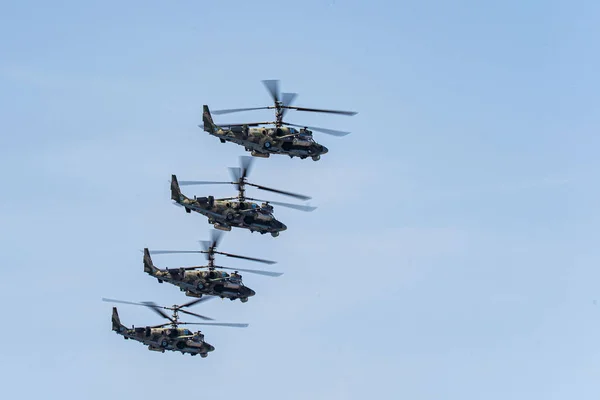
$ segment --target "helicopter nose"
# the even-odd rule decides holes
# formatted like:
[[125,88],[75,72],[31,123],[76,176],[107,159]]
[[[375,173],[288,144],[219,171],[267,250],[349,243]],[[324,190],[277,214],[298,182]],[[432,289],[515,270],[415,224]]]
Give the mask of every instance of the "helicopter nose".
[[320,146],[322,147],[321,152],[321,154],[325,154],[328,153],[328,148],[324,146]]
[[207,343],[205,343],[207,352],[211,352],[215,350],[215,347]]
[[255,295],[256,293],[255,291],[251,289],[246,287],[245,290],[246,288],[246,294],[245,292],[246,297],[251,297]]
[[281,223],[280,222],[280,226],[279,230],[282,231],[283,231],[287,230],[287,226],[285,224]]

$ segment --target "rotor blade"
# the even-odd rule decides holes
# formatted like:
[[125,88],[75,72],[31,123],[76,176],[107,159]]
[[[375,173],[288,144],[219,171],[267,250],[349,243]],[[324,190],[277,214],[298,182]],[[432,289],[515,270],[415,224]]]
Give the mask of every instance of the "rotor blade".
[[211,114],[216,115],[220,115],[230,113],[240,112],[258,110],[273,108],[272,106],[267,106],[269,107],[264,107],[246,108],[230,109],[216,110],[212,111],[211,109]]
[[313,112],[327,113],[334,114],[339,114],[343,115],[352,116],[357,114],[357,112],[348,111],[332,110],[322,109],[318,109],[302,107],[286,106],[281,106],[284,108],[292,109],[300,111]]
[[212,230],[211,231],[211,237],[212,241],[211,246],[213,249],[216,248],[222,239],[223,235],[223,231],[222,231],[214,229]]
[[274,189],[263,186],[250,183],[246,183],[246,184],[257,188],[262,190],[269,191],[277,193],[296,198],[303,200],[307,200],[311,199],[311,197],[299,194],[297,194],[276,189]]
[[149,251],[150,254],[180,254],[199,253],[204,253],[204,251],[189,251],[169,250],[152,250],[154,251]]
[[161,310],[159,309],[164,307],[159,306],[153,302],[144,302],[145,307],[146,306],[155,312],[159,315],[169,320],[169,321],[173,321],[173,319]]
[[161,316],[169,320],[170,321],[174,321],[168,315],[158,308],[165,308],[160,306],[159,306],[152,302],[146,302],[138,303],[134,302],[124,301],[113,299],[108,299],[104,298],[101,300],[108,302],[112,302],[125,304],[138,305],[145,306],[151,309]]
[[170,325],[170,323],[165,323],[167,324],[163,324],[152,326],[149,327],[151,328],[160,328]]
[[[202,247],[204,250],[200,252],[202,253],[207,253],[211,243],[210,241],[198,241],[202,246]],[[208,256],[207,257],[208,259]]]
[[237,183],[239,182],[242,172],[241,168],[239,167],[230,167],[228,168],[233,181],[234,181],[238,190],[239,190],[239,186]]
[[192,301],[185,303],[179,306],[177,306],[178,311],[183,311],[178,309],[185,307],[190,307],[201,302],[207,301],[211,299],[210,297],[203,297],[201,298],[192,300]]
[[179,185],[181,186],[192,185],[211,184],[231,184],[234,182],[216,181],[179,181]]
[[232,268],[228,267],[218,266],[214,268],[231,270],[238,271],[240,271],[262,275],[274,277],[277,277],[283,275],[283,274],[284,273],[259,270],[249,269]]
[[147,305],[143,303],[139,303],[126,301],[119,300],[106,298],[102,298],[102,301],[109,302],[126,304],[135,305],[147,306]]
[[252,166],[254,162],[254,158],[249,156],[240,156],[240,164],[242,173],[240,178],[244,179],[249,175],[252,168]]
[[213,320],[213,319],[202,315],[191,312],[184,310],[178,310],[178,312],[184,313],[190,315],[195,316],[202,319],[207,320]]
[[247,198],[248,200],[259,201],[268,203],[281,206],[287,207],[299,210],[309,212],[309,211],[313,211],[318,207],[307,206],[288,203],[279,202],[264,200],[251,198]]
[[239,323],[201,323],[185,322],[181,322],[183,323],[179,323],[179,325],[207,325],[218,326],[231,327],[235,327],[244,328],[249,326],[249,324]]
[[263,80],[262,82],[265,86],[271,95],[272,99],[273,98],[274,102],[278,102],[279,100],[279,92],[280,94],[279,87],[279,80]]
[[[290,106],[297,96],[297,93],[282,93],[282,102],[284,106]],[[282,117],[284,117],[288,109],[283,109],[282,112]]]
[[294,124],[285,122],[284,124],[292,126],[304,128],[308,129],[312,131],[316,131],[328,134],[335,136],[345,136],[349,134],[350,132],[334,130],[325,128],[314,127],[310,126]]
[[281,94],[282,100],[282,102],[284,106],[290,106],[293,101],[295,100],[298,95],[297,93],[283,93]]
[[255,122],[251,123],[245,123],[225,124],[214,124],[222,128],[240,127],[243,126],[255,127],[256,126],[268,124],[270,124],[273,122]]
[[259,262],[267,264],[274,264],[278,262],[274,261],[250,257],[237,255],[228,253],[215,251],[215,254],[219,254],[234,258],[242,259]]

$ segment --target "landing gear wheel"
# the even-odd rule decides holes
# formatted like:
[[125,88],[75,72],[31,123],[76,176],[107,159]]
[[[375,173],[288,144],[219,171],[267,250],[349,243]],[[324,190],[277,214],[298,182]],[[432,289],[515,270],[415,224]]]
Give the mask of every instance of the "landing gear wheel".
[[243,303],[247,302],[248,300],[248,298],[242,298],[239,300]]
[[206,353],[200,353],[200,354],[202,358],[205,358],[209,355]]
[[272,237],[277,237],[279,236],[279,232],[271,232]]
[[320,160],[320,155],[315,155],[317,156],[313,156],[312,159],[313,161],[317,161]]

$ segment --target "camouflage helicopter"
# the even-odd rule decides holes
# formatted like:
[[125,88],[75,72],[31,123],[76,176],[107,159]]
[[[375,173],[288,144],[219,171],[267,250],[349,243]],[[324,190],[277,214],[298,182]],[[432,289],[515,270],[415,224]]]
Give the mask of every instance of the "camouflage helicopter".
[[[192,181],[178,181],[176,176],[172,174],[171,185],[171,199],[174,200],[174,204],[185,208],[187,213],[194,211],[206,216],[209,224],[213,224],[216,229],[230,231],[233,226],[264,234],[269,232],[273,237],[277,237],[281,231],[285,231],[287,227],[273,216],[273,208],[271,204],[283,206],[303,211],[314,211],[315,207],[250,198],[245,196],[245,185],[249,185],[265,191],[269,191],[305,200],[311,197],[261,186],[246,181],[254,159],[248,156],[242,156],[240,159],[241,167],[229,169],[234,182]],[[180,186],[199,184],[232,184],[238,187],[238,197],[216,199],[212,196],[188,198],[181,193]],[[260,206],[250,200],[263,202]]]
[[[249,297],[254,296],[255,292],[243,284],[242,276],[237,272],[241,271],[275,277],[280,276],[284,273],[247,269],[236,269],[214,265],[214,255],[219,254],[231,257],[269,264],[273,264],[277,262],[220,252],[215,250],[222,237],[223,231],[212,230],[212,241],[201,241],[205,250],[188,251],[160,250],[149,251],[146,247],[144,251],[144,271],[157,279],[159,283],[167,282],[179,287],[187,296],[200,298],[204,295],[217,296],[222,298],[228,298],[233,301],[239,298],[241,302],[247,302]],[[155,267],[149,254],[175,254],[177,253],[204,253],[208,261],[208,266],[196,266],[162,270]],[[232,270],[236,271],[231,274],[221,271],[215,270],[215,268]],[[208,269],[208,271],[193,271],[197,269]]]
[[[294,124],[282,121],[286,111],[290,109],[301,111],[347,115],[351,116],[357,114],[356,112],[308,108],[291,106],[297,95],[296,93],[279,93],[279,80],[262,80],[274,101],[274,105],[265,107],[236,109],[218,110],[212,112],[216,115],[244,111],[267,109],[275,109],[276,120],[272,122],[264,122],[240,124],[226,124],[218,126],[214,123],[209,109],[207,105],[203,105],[203,123],[202,128],[211,135],[219,138],[222,143],[231,142],[244,146],[246,151],[250,151],[252,156],[266,158],[270,157],[270,154],[288,154],[291,158],[296,157],[303,159],[310,157],[315,161],[319,160],[321,155],[328,153],[328,148],[314,141],[312,135],[312,130],[335,136],[344,136],[351,133],[329,129]],[[273,128],[263,127],[259,125],[274,125]],[[300,130],[293,128],[299,126]]]
[[[207,325],[233,327],[247,327],[249,324],[229,323],[205,323],[183,322],[178,322],[178,313],[183,313],[201,318],[207,320],[213,320],[207,317],[184,310],[182,308],[191,306],[211,298],[206,298],[196,299],[182,305],[174,305],[170,307],[159,306],[152,302],[147,302],[139,303],[103,298],[102,301],[117,303],[146,306],[162,317],[167,319],[171,322],[154,326],[138,327],[134,326],[130,329],[121,323],[118,313],[117,308],[113,306],[112,317],[112,330],[126,339],[132,339],[147,345],[149,350],[164,353],[166,350],[180,352],[183,354],[188,353],[193,356],[200,354],[202,358],[207,357],[208,353],[214,351],[215,347],[204,341],[204,336],[201,331],[193,332],[187,329],[177,327],[180,325]],[[170,317],[160,309],[170,310],[174,312]]]

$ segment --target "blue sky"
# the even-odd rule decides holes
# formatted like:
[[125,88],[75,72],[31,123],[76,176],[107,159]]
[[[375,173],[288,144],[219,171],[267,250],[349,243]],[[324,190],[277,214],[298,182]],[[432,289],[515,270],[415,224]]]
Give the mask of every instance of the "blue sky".
[[[0,169],[1,179],[0,240],[4,266],[0,288],[6,312],[1,327],[0,373],[5,396],[94,399],[180,396],[311,399],[409,398],[414,400],[597,399],[600,394],[600,310],[598,306],[598,146],[600,5],[593,1],[413,2],[311,0],[300,2],[236,1],[202,4],[192,1],[13,2],[0,4]],[[251,323],[248,329],[209,328],[202,330],[217,350],[205,359],[149,352],[142,345],[121,339],[110,330],[110,307],[101,297],[172,304],[187,301],[175,287],[160,285],[143,273],[141,248],[193,248],[210,233],[205,219],[170,205],[168,179],[173,172],[181,179],[222,180],[244,152],[232,144],[222,144],[199,129],[202,103],[213,109],[269,105],[262,79],[281,79],[282,91],[298,92],[297,105],[359,111],[354,117],[289,112],[289,122],[353,131],[344,138],[317,136],[331,151],[318,162],[277,157],[256,160],[251,181],[313,196],[314,213],[277,208],[275,213],[289,228],[278,239],[238,230],[225,234],[221,250],[276,260],[280,278],[243,275],[258,295],[245,304],[217,300],[194,309],[222,321]],[[123,305],[118,308],[125,325],[157,324],[160,320],[146,309]],[[158,266],[193,265],[201,259],[191,256],[154,257]],[[218,117],[216,121],[255,121],[272,116],[267,111]],[[233,188],[199,187],[189,194],[229,195]],[[256,267],[233,259],[228,266]]]

